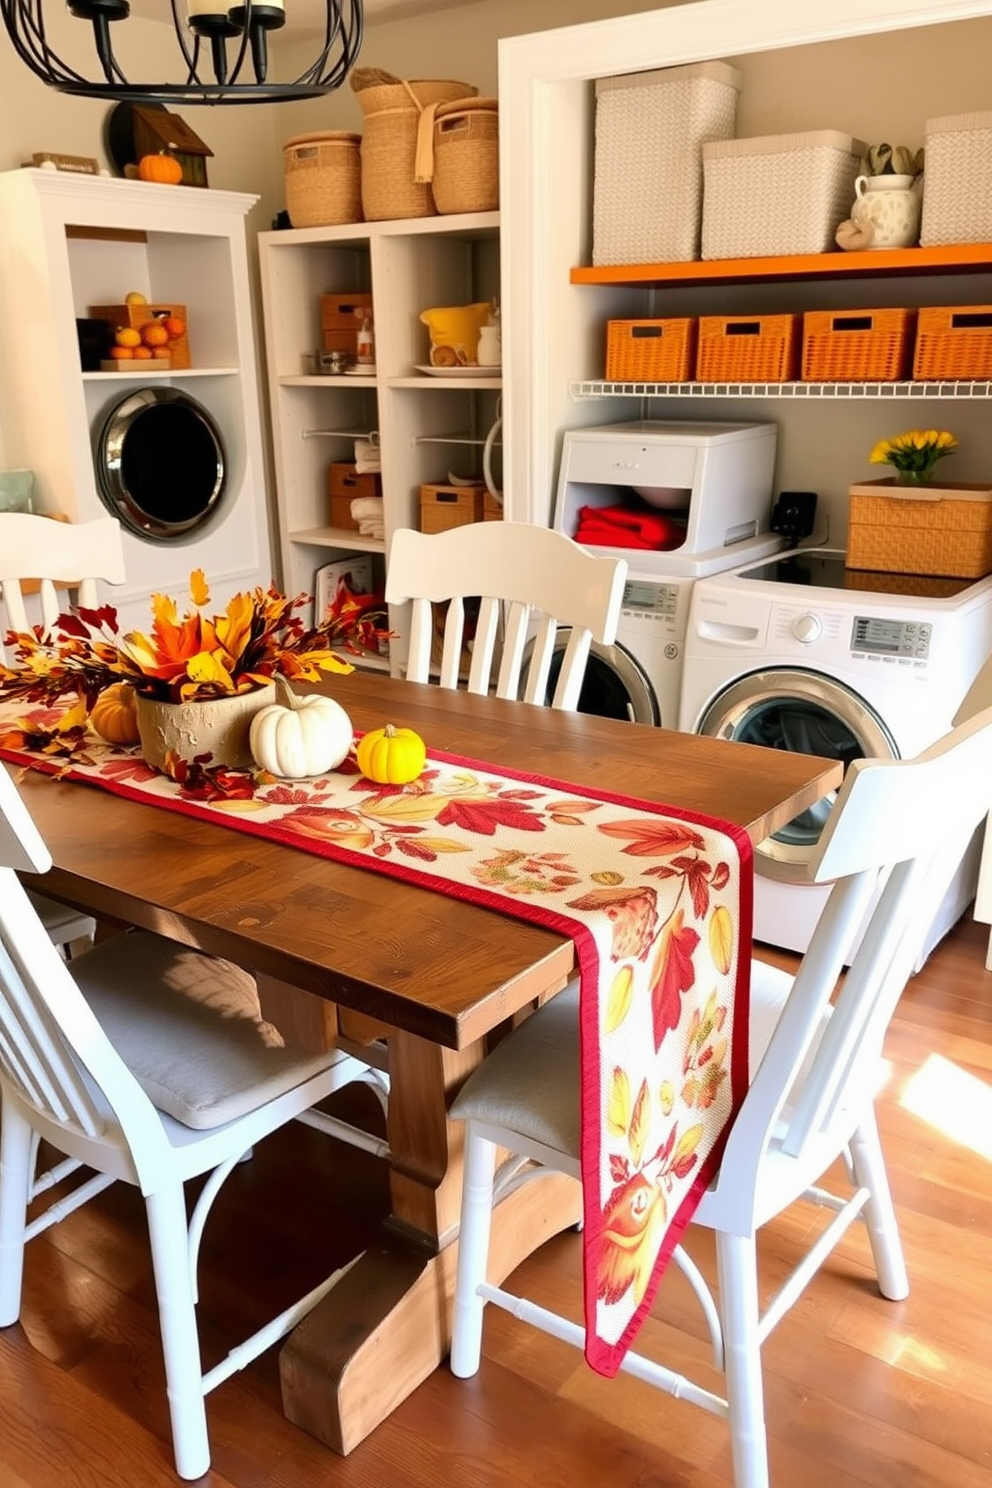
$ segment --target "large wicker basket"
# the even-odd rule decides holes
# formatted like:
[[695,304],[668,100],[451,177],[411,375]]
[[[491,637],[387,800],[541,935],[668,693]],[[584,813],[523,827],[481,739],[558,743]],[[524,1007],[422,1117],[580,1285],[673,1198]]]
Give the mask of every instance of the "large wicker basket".
[[423,217],[437,214],[430,182],[433,172],[433,131],[437,105],[478,95],[476,86],[453,80],[401,80],[378,69],[360,68],[353,71],[349,78],[365,118],[361,149],[361,193],[364,216],[368,221]]
[[360,134],[330,131],[292,137],[284,146],[286,207],[293,228],[352,223],[362,221],[360,143]]
[[466,98],[438,106],[435,116],[432,190],[437,211],[443,214],[497,210],[499,203],[499,131],[496,98]]

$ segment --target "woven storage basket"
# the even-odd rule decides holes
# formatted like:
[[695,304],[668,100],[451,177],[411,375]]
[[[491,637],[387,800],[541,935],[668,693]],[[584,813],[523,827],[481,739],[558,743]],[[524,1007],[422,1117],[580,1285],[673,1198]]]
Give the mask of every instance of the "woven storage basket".
[[701,258],[708,259],[819,253],[833,249],[835,228],[848,216],[855,197],[855,183],[867,145],[835,130],[801,133],[708,143],[703,146],[704,193]]
[[963,483],[956,487],[909,488],[897,486],[893,477],[851,485],[849,492],[849,522],[846,564],[851,568],[918,575],[980,578],[992,572],[992,485]]
[[332,131],[292,137],[284,144],[286,207],[293,228],[351,223],[362,220],[361,187],[360,134]]
[[992,111],[928,119],[925,125],[925,170],[920,242],[924,246],[992,241]]
[[432,190],[437,213],[446,214],[497,210],[499,203],[499,132],[497,102],[496,98],[468,98],[438,106],[435,118]]
[[693,260],[698,257],[703,195],[702,146],[705,141],[732,138],[742,74],[726,63],[710,62],[597,80],[594,164],[593,265]]
[[693,377],[697,330],[695,317],[645,320],[611,320],[607,324],[606,361],[605,378],[609,381],[648,381],[666,383],[681,383]]
[[368,221],[422,217],[437,214],[430,182],[433,171],[433,130],[437,105],[478,95],[476,86],[453,80],[401,80],[375,69],[354,69],[349,79],[365,118],[361,149],[361,193],[364,216]]
[[842,382],[847,381],[895,381],[908,377],[912,359],[912,334],[917,312],[906,309],[838,311],[807,311],[803,318],[802,379],[806,381]]
[[491,495],[482,481],[473,485],[455,486],[442,483],[424,483],[420,488],[421,532],[431,534],[480,521],[501,520],[502,509]]
[[987,378],[992,377],[992,305],[975,306],[927,307],[919,309],[912,377],[921,380]]
[[800,316],[793,314],[761,316],[731,316],[699,317],[696,380],[703,382],[781,382],[794,380],[798,371],[800,346]]

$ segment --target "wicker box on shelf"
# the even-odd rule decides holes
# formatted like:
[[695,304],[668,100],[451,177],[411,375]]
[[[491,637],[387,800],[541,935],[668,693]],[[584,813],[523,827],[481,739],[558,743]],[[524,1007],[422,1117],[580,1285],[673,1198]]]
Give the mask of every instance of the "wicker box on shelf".
[[992,241],[992,111],[929,118],[925,123],[924,140],[926,169],[921,222],[920,246]]
[[905,309],[859,310],[837,312],[821,310],[806,312],[803,318],[802,380],[807,381],[842,382],[847,381],[897,381],[909,377],[913,353],[912,338],[917,311]]
[[605,380],[610,381],[642,381],[664,383],[680,383],[693,378],[697,332],[697,323],[693,316],[667,319],[611,320],[607,324]]
[[382,497],[381,475],[377,472],[357,473],[355,462],[330,462],[327,471],[328,508],[330,526],[346,530],[358,530],[360,522],[351,515],[351,503],[355,498]]
[[834,230],[849,214],[855,195],[855,181],[867,146],[849,136],[829,129],[800,133],[718,141],[703,145],[704,186],[701,257],[707,259],[820,253],[834,249]]
[[797,314],[756,316],[714,316],[699,318],[696,380],[702,382],[782,382],[795,380],[799,365],[801,320]]
[[594,162],[593,264],[610,265],[693,260],[698,257],[703,203],[702,145],[705,141],[728,139],[734,135],[741,73],[724,62],[706,62],[597,80]]
[[966,483],[953,487],[908,488],[896,485],[894,476],[852,485],[849,490],[849,522],[846,564],[852,569],[976,579],[992,573],[992,483]]
[[488,491],[483,481],[469,485],[449,485],[441,483],[424,483],[420,488],[421,531],[430,534],[480,521],[498,520],[502,519],[502,509]]
[[992,377],[992,305],[926,307],[919,309],[912,376],[915,380],[985,379]]
[[321,347],[324,352],[339,351],[356,358],[358,333],[364,319],[373,320],[373,307],[371,294],[367,291],[354,291],[343,293],[328,293],[320,296],[321,330]]

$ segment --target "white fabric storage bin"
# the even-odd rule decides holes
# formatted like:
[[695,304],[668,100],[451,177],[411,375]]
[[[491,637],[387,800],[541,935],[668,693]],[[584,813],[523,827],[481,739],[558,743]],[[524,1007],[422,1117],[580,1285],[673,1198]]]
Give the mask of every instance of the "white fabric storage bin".
[[701,150],[705,141],[733,138],[741,74],[727,63],[713,61],[597,80],[594,167],[593,265],[609,265],[693,260],[699,255],[703,187]]
[[709,143],[703,146],[704,190],[702,237],[702,259],[821,253],[835,248],[834,234],[839,223],[848,217],[855,198],[855,181],[867,146],[847,134],[825,130]]
[[992,111],[931,118],[925,123],[925,165],[920,244],[924,246],[992,241]]

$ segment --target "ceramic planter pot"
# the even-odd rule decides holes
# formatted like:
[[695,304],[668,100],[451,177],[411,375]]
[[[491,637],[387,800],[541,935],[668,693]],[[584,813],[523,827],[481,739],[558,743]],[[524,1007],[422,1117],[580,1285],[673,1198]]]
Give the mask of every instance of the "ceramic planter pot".
[[190,763],[194,758],[210,753],[213,762],[235,768],[251,768],[253,764],[249,743],[250,724],[256,713],[276,700],[276,689],[273,683],[250,692],[222,698],[175,703],[151,699],[138,694],[136,701],[136,715],[142,753],[147,763],[166,773],[166,757],[171,752]]

